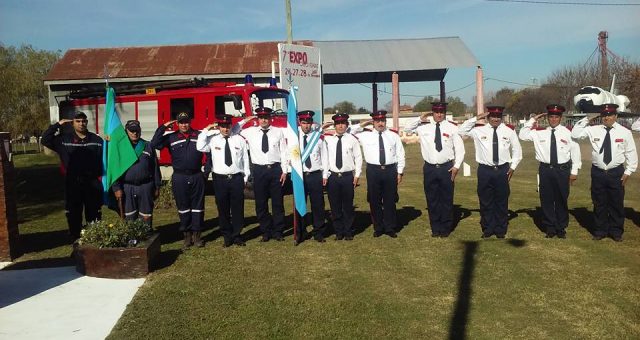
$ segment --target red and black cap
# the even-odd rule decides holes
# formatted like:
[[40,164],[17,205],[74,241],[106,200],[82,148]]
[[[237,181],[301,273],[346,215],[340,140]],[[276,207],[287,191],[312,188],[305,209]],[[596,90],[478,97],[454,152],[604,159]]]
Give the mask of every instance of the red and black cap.
[[224,115],[217,115],[216,118],[216,123],[220,125],[224,124],[227,125],[232,123],[232,116],[227,114],[222,114]]
[[551,105],[547,105],[546,108],[548,115],[561,115],[566,111],[565,107],[557,104],[549,104]]
[[191,119],[190,115],[186,112],[181,112],[176,116],[176,120],[180,123],[181,122],[189,122]]
[[379,110],[375,112],[370,114],[373,120],[384,120],[386,119],[387,111],[385,110]]
[[313,117],[315,113],[314,111],[310,110],[304,110],[306,111],[301,111],[297,113],[297,116],[300,121],[304,121],[311,122],[313,121]]
[[338,113],[332,116],[332,120],[334,121],[334,124],[341,123],[347,123],[349,118],[349,115],[345,113]]
[[447,109],[447,104],[449,103],[443,102],[432,102],[432,111],[435,112],[442,113],[446,113]]
[[502,106],[487,106],[487,110],[490,116],[502,116],[504,109],[504,107]]
[[601,116],[614,115],[618,114],[617,113],[617,108],[620,107],[616,104],[611,103],[607,103],[602,105],[600,113],[601,113]]
[[259,107],[255,109],[257,116],[271,116],[271,115],[273,111],[272,109],[265,107]]

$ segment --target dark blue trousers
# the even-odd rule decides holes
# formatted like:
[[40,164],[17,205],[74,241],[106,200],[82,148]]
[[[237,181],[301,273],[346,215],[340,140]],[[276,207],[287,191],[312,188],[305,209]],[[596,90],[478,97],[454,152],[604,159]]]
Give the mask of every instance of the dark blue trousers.
[[[270,238],[276,238],[282,236],[282,232],[284,227],[284,217],[283,188],[279,181],[282,171],[280,164],[278,163],[268,166],[254,164],[253,168],[254,190],[255,197],[256,213],[263,236]],[[271,200],[273,218],[269,212],[268,203],[269,197]]]
[[354,197],[354,188],[353,183],[354,177],[353,172],[347,172],[343,173],[333,173],[329,176],[327,184],[327,191],[331,212],[331,217],[336,236],[341,236],[345,237],[353,235],[352,225],[354,220],[354,207],[353,203]]
[[[316,238],[320,237],[324,237],[325,223],[325,210],[323,188],[322,181],[323,183],[322,170],[311,172],[305,172],[303,175],[304,187],[306,195],[309,197],[311,208],[314,235]],[[304,240],[306,233],[306,225],[304,217],[301,216],[295,211],[298,221],[298,229],[299,231],[298,236],[300,241]]]
[[238,241],[242,241],[240,237],[241,230],[244,226],[244,178],[242,173],[228,176],[226,175],[220,175],[213,173],[213,179],[216,205],[218,210],[220,228],[226,244]]
[[367,180],[367,194],[373,219],[374,229],[376,233],[387,233],[394,232],[397,224],[396,203],[398,201],[397,184],[397,168],[395,164],[391,165],[387,165],[383,168],[378,165],[367,164],[366,172]]
[[189,231],[194,232],[201,231],[203,227],[204,217],[204,175],[199,171],[192,174],[181,174],[174,171],[172,178],[172,189],[179,215],[180,225],[180,231]]
[[624,186],[622,186],[621,178],[624,173],[624,166],[620,166],[609,170],[604,170],[592,165],[591,174],[591,195],[594,206],[595,224],[594,236],[607,236],[615,237],[622,236],[624,229]]
[[84,209],[85,220],[87,224],[97,220],[101,220],[101,211],[103,191],[102,184],[97,178],[71,177],[67,176],[65,179],[65,212],[70,233],[75,238],[79,238],[83,223],[82,217]]
[[451,174],[448,170],[454,165],[451,161],[440,165],[434,165],[425,162],[423,166],[423,184],[427,203],[429,220],[431,227],[432,233],[442,235],[447,235],[451,232],[451,228],[453,219],[453,206],[454,184],[451,180]]
[[508,199],[510,194],[510,190],[508,178],[508,171],[511,165],[506,163],[499,166],[489,166],[480,164],[477,171],[478,182],[477,191],[480,203],[481,226],[484,235],[489,235],[503,236],[507,234],[508,223]]
[[539,193],[542,211],[542,223],[548,234],[555,235],[565,235],[568,224],[568,210],[569,182],[571,163],[560,164],[562,165],[552,166],[542,163],[539,166],[539,174],[540,180]]

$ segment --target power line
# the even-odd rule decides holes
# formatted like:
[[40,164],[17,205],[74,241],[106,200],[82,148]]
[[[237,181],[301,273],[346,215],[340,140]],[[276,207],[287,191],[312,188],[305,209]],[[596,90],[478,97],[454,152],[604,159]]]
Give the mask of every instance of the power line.
[[528,0],[484,0],[490,2],[502,2],[523,3],[532,4],[555,5],[566,5],[589,6],[640,6],[640,3],[613,3],[591,2],[580,2],[558,1],[550,1]]
[[[418,95],[412,94],[400,94],[400,97],[406,97],[423,98],[429,96],[435,97],[439,97],[441,95],[439,94]],[[445,92],[448,94],[453,93],[464,89],[469,87],[475,84],[477,82],[475,81],[472,82],[466,85],[456,89],[448,91]],[[380,93],[392,95],[392,93],[384,90],[378,89],[377,92]],[[360,83],[357,84],[360,85],[366,88],[371,89],[373,87]]]

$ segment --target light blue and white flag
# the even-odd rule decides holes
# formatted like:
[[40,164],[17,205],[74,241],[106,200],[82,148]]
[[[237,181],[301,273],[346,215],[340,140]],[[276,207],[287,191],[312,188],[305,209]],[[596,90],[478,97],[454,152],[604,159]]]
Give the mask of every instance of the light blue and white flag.
[[303,178],[303,172],[300,146],[299,141],[297,115],[297,105],[295,93],[297,87],[291,87],[289,94],[287,106],[288,106],[287,117],[287,128],[285,134],[287,140],[287,144],[291,169],[291,176],[294,198],[294,203],[297,211],[302,217],[307,213],[306,201]]

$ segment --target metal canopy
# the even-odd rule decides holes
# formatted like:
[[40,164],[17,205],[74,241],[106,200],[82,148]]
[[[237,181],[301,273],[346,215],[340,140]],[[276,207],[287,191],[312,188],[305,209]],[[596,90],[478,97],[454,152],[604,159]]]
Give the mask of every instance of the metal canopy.
[[324,84],[339,84],[385,82],[391,82],[391,76],[393,72],[397,72],[401,82],[422,81],[442,81],[449,68],[456,67],[474,67],[480,65],[475,57],[459,37],[445,37],[443,38],[412,39],[372,40],[350,41],[314,41],[312,45],[320,48]]

